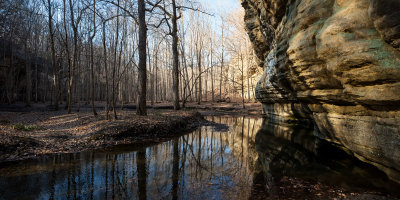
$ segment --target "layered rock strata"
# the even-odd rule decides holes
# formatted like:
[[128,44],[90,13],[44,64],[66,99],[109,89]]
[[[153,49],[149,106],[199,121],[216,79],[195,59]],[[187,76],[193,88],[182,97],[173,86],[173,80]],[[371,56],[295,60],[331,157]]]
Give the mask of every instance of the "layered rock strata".
[[241,0],[246,12],[245,23],[251,40],[264,72],[257,85],[256,90],[257,99],[263,104],[265,114],[272,119],[307,119],[313,122],[318,136],[342,146],[355,156],[378,167],[387,173],[392,179],[400,182],[400,0]]

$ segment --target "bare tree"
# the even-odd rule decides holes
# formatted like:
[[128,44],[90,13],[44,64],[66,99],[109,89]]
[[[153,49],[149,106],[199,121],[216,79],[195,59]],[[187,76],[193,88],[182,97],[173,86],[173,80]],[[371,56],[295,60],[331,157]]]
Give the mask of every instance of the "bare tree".
[[198,96],[197,103],[200,104],[202,99],[202,80],[201,76],[202,72],[201,68],[202,64],[202,56],[203,42],[199,32],[197,32],[196,46],[196,50],[198,69],[199,76],[198,85]]
[[90,83],[90,89],[91,99],[92,111],[94,116],[97,116],[97,114],[94,103],[94,89],[95,91],[94,82],[95,77],[94,72],[94,51],[93,40],[96,35],[96,28],[97,30],[96,23],[96,0],[93,0],[93,23],[93,34],[91,34],[89,39],[90,53],[90,72],[91,76]]
[[[199,9],[182,5],[177,5],[176,0],[171,0],[169,7],[166,0],[160,0],[156,2],[158,3],[153,3],[149,1],[146,2],[154,8],[160,9],[163,13],[164,17],[161,19],[160,24],[164,22],[168,28],[167,34],[172,36],[172,45],[171,45],[173,57],[172,79],[173,81],[172,85],[173,97],[173,102],[174,110],[180,110],[179,96],[180,98],[179,91],[179,77],[180,73],[179,68],[179,57],[178,44],[179,40],[178,33],[178,25],[177,21],[182,17],[182,10],[187,9],[201,12]],[[178,17],[178,11],[180,14]]]
[[59,1],[41,0],[41,5],[35,7],[37,1],[29,0],[27,5],[21,4],[25,0],[8,1],[0,9],[0,41],[11,40],[10,44],[4,44],[6,52],[0,62],[8,66],[5,73],[8,77],[0,87],[0,102],[26,101],[28,106],[32,101],[49,101],[57,109],[65,100],[67,112],[72,113],[72,107],[76,105],[78,110],[87,106],[95,117],[98,113],[95,102],[105,101],[106,118],[109,119],[109,112],[113,109],[113,118],[117,119],[117,107],[124,109],[128,103],[136,103],[138,115],[147,115],[146,101],[151,101],[151,106],[160,101],[172,102],[177,111],[188,102],[201,103],[205,101],[217,101],[229,98],[226,93],[250,100],[254,94],[254,74],[252,52],[242,41],[242,49],[231,41],[237,40],[244,41],[243,37],[247,35],[240,23],[241,19],[229,16],[216,20],[222,26],[217,28],[211,24],[215,18],[201,11],[197,1],[162,0],[143,0],[139,1],[117,0],[65,0]]
[[211,36],[210,39],[210,52],[211,50],[210,54],[211,74],[211,86],[212,98],[212,102],[216,101],[215,100],[214,95],[215,97],[214,92],[214,75],[213,71],[214,67],[213,58],[213,37],[215,36]]
[[147,115],[146,104],[146,90],[147,84],[146,59],[147,32],[146,17],[146,13],[145,4],[144,0],[138,0],[138,10],[139,32],[139,46],[139,70],[138,74],[139,86],[138,103],[137,112],[138,115]]
[[56,63],[56,59],[55,44],[54,39],[53,20],[53,14],[52,9],[53,5],[52,5],[50,0],[47,1],[48,19],[49,35],[50,39],[51,57],[52,66],[53,72],[53,79],[54,91],[55,103],[54,101],[55,110],[58,110],[59,108],[58,81],[58,71]]
[[109,82],[108,73],[107,58],[107,54],[106,37],[106,20],[103,20],[102,32],[103,50],[103,59],[105,72],[106,84],[106,118],[108,121],[109,117],[109,105],[110,107],[109,100]]
[[117,68],[116,70],[117,64],[117,51],[119,39],[119,16],[120,0],[117,0],[117,8],[116,25],[115,38],[114,49],[114,53],[113,57],[114,57],[113,63],[112,74],[112,106],[114,115],[114,119],[117,120],[116,103],[116,74]]
[[223,73],[224,63],[224,50],[225,52],[224,44],[225,40],[224,42],[224,31],[225,27],[224,25],[224,21],[222,18],[221,31],[221,56],[220,73],[220,89],[219,93],[220,99],[221,100],[223,99],[222,92]]
[[178,20],[176,3],[175,0],[172,0],[172,15],[170,14],[171,19],[173,28],[172,29],[172,33],[173,41],[172,45],[173,57],[173,68],[172,72],[173,76],[173,84],[174,104],[174,110],[178,110],[180,109],[179,98],[179,72],[178,43],[178,31],[177,20]]

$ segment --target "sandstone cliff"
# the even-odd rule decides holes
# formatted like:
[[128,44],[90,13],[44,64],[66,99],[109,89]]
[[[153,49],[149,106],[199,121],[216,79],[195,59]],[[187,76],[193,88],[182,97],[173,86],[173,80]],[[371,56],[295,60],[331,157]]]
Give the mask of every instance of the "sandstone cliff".
[[400,0],[241,0],[246,12],[245,19],[247,30],[264,72],[257,85],[256,90],[257,99],[262,102],[265,114],[273,119],[305,119],[314,122],[317,136],[340,145],[359,158],[375,165],[387,173],[393,179],[400,182]]

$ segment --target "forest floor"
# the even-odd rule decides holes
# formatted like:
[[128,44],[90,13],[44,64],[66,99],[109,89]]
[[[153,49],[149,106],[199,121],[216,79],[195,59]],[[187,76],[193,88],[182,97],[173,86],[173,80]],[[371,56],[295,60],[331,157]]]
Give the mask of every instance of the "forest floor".
[[[136,106],[132,104],[123,105],[123,110],[120,110],[121,106],[117,106],[117,110],[118,120],[105,120],[104,102],[96,102],[96,108],[99,115],[94,118],[90,105],[85,104],[80,107],[80,112],[77,112],[77,106],[72,106],[73,113],[68,115],[62,104],[59,111],[52,111],[51,107],[44,104],[34,104],[30,107],[26,107],[24,103],[18,103],[10,105],[0,104],[0,163],[14,161],[29,159],[51,154],[79,152],[90,149],[104,148],[121,144],[144,143],[148,142],[153,143],[165,141],[178,134],[184,134],[208,122],[202,118],[203,115],[248,115],[261,116],[261,105],[258,103],[246,103],[244,109],[241,103],[217,103],[203,102],[199,105],[196,103],[189,103],[180,111],[173,111],[170,103],[158,103],[154,106],[148,106],[148,116],[140,116],[136,115]],[[114,113],[110,110],[110,119]]]
[[[188,102],[182,110],[196,110],[200,112],[205,115],[255,115],[260,116],[262,113],[261,103],[255,102],[246,102],[243,109],[242,102],[229,102],[231,103],[223,102],[201,102],[201,104],[197,104],[197,102]],[[24,103],[15,103],[10,105],[6,104],[0,104],[0,112],[22,112],[43,111],[47,111],[54,110],[54,108],[45,104],[41,103],[34,104],[30,107],[26,107]],[[147,102],[147,109],[151,112],[155,110],[161,111],[168,110],[173,110],[172,102],[158,102],[151,106],[151,102]],[[136,104],[125,104],[123,105],[116,105],[118,111],[121,107],[125,110],[136,110]],[[105,102],[96,102],[94,107],[98,110],[105,110]],[[80,111],[91,111],[91,106],[87,103],[80,105]],[[73,113],[78,111],[78,105],[73,105],[72,109]],[[60,110],[64,109],[65,104],[60,104]]]
[[93,117],[92,112],[82,111],[78,113],[68,114],[64,111],[34,111],[32,112],[0,112],[0,163],[5,162],[23,160],[53,154],[78,152],[90,149],[104,148],[121,144],[144,143],[155,143],[165,141],[178,134],[183,134],[193,130],[205,122],[201,114],[193,111],[176,111],[153,112],[146,116],[137,116],[134,111],[118,111],[119,120],[106,120],[104,111],[100,111],[98,117]]

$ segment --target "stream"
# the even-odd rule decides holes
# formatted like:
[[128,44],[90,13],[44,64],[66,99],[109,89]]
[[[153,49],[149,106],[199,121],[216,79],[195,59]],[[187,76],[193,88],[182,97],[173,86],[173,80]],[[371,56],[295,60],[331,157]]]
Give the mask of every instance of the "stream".
[[108,149],[61,155],[9,164],[0,166],[0,199],[192,199],[255,199],[282,194],[281,179],[304,180],[308,183],[318,183],[351,191],[371,191],[398,196],[400,186],[387,178],[385,174],[374,167],[357,160],[338,148],[313,136],[313,130],[291,125],[273,124],[262,118],[222,116],[212,117],[208,115],[207,120],[215,122],[213,126],[204,126],[190,133],[159,144],[145,145],[126,145]]

